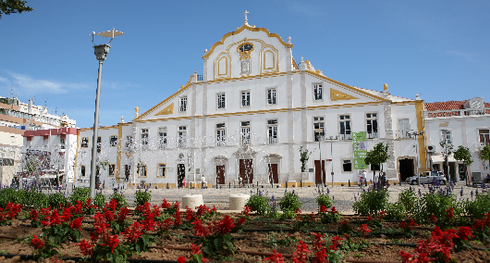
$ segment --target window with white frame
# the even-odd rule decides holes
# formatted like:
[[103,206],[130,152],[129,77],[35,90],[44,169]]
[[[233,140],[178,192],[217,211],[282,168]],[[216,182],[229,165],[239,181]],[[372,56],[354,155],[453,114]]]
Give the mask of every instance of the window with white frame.
[[378,126],[377,113],[367,113],[366,116],[366,124],[367,138],[369,139],[378,138]]
[[166,127],[162,127],[161,129],[160,127],[158,132],[159,138],[159,145],[158,145],[160,149],[166,148],[167,144],[167,129]]
[[325,134],[324,117],[314,117],[313,121],[314,127],[314,139],[315,141],[319,141]]
[[480,145],[489,145],[490,143],[490,134],[489,129],[481,129],[477,132],[479,132],[479,139]]
[[158,171],[157,177],[166,177],[166,164],[162,163],[159,163],[157,169],[157,173]]
[[65,142],[66,144],[66,138],[60,138],[60,147],[61,149],[65,149],[66,147]]
[[323,100],[323,85],[321,84],[314,84],[313,86],[314,100]]
[[138,176],[141,177],[147,177],[147,165],[145,164],[140,164],[139,167],[139,172]]
[[271,144],[276,144],[278,141],[278,120],[276,119],[271,119],[273,120],[268,120],[268,125],[267,130],[268,128],[268,135],[267,133],[268,139],[268,143]]
[[352,160],[350,159],[343,159],[342,162],[342,171],[345,172],[351,172],[353,171],[352,166]]
[[181,98],[180,96],[180,100],[179,111],[182,112],[186,112],[187,110],[187,96],[182,96]]
[[226,138],[225,123],[220,123],[216,124],[216,145],[219,146],[224,146],[225,144]]
[[277,102],[276,97],[276,90],[275,88],[271,88],[267,90],[267,104],[270,105],[276,105]]
[[126,136],[126,140],[125,145],[127,150],[131,149],[132,145],[132,138],[133,140],[132,136]]
[[450,130],[441,130],[441,141],[442,141],[446,142],[450,144],[452,143],[452,139],[451,132]]
[[342,140],[350,140],[352,139],[351,130],[351,126],[350,115],[341,115],[339,116],[340,132],[340,136]]
[[83,137],[81,141],[81,148],[88,148],[89,139],[87,137]]
[[117,141],[118,137],[115,135],[111,136],[110,137],[110,146],[113,147],[117,146]]
[[114,176],[115,172],[115,164],[109,164],[109,169],[108,173],[109,171],[109,176],[112,177]]
[[217,94],[217,108],[220,109],[224,109],[226,106],[226,97],[225,93],[221,93]]
[[410,133],[409,135],[410,129],[409,120],[408,118],[398,119],[398,137],[401,138],[410,138]]
[[241,103],[242,107],[249,107],[250,105],[250,91],[242,91],[241,96],[242,96],[241,99]]
[[185,148],[186,146],[186,126],[179,126],[178,131],[178,147],[181,148]]
[[143,150],[147,150],[148,148],[148,139],[149,133],[147,128],[143,128],[142,130],[141,128],[141,149]]
[[99,135],[97,139],[97,153],[100,153],[101,151],[102,139]]
[[250,122],[251,121],[242,121],[241,124],[241,143],[242,145],[246,145],[250,144],[251,133]]

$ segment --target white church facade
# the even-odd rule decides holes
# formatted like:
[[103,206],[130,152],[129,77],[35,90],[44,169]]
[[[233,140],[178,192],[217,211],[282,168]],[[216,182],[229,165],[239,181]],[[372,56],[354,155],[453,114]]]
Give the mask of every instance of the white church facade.
[[[309,61],[301,59],[299,63],[293,58],[293,44],[266,29],[248,25],[246,19],[244,24],[235,31],[225,34],[220,41],[216,42],[203,57],[203,71],[201,76],[195,72],[186,83],[172,95],[142,114],[137,111],[135,119],[112,126],[99,128],[98,152],[99,176],[102,185],[109,187],[114,183],[133,185],[151,185],[159,188],[182,186],[185,180],[187,187],[195,184],[199,187],[203,175],[208,185],[237,185],[241,180],[246,184],[276,184],[300,187],[322,183],[339,185],[358,181],[359,169],[355,169],[352,136],[355,132],[365,132],[367,138],[365,146],[370,151],[379,141],[390,145],[390,160],[383,165],[389,180],[398,181],[420,169],[425,169],[425,151],[417,151],[426,148],[423,137],[413,137],[410,133],[424,130],[423,111],[423,101],[419,99],[409,99],[391,95],[386,84],[381,92],[350,86],[327,77],[319,70],[315,70]],[[90,178],[92,128],[79,129],[76,165],[76,175],[78,179]],[[311,152],[306,171],[301,171],[300,148],[307,149]],[[372,179],[371,166],[363,167],[368,173],[368,179]],[[401,174],[410,166],[408,174]]]

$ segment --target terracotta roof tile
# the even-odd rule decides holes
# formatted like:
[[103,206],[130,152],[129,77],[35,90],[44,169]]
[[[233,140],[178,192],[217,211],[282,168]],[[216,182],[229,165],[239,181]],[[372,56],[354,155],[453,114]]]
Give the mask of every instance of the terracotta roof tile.
[[[442,102],[424,103],[427,111],[434,111],[447,110],[451,110],[464,109],[464,104],[465,104],[467,100],[462,100],[464,101],[450,101]],[[484,102],[485,108],[490,108],[490,103]]]

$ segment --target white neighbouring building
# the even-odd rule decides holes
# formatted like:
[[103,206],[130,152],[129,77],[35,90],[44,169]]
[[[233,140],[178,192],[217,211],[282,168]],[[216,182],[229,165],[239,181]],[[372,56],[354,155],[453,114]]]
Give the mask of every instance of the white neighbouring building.
[[[432,166],[434,170],[444,171],[451,176],[454,181],[465,180],[466,176],[464,173],[465,168],[463,163],[454,159],[454,154],[450,154],[448,160],[448,165],[445,164],[444,149],[440,144],[441,141],[446,141],[454,146],[454,152],[461,145],[469,148],[474,161],[468,169],[469,174],[476,172],[480,172],[483,178],[488,174],[490,174],[489,161],[479,159],[478,154],[479,150],[485,145],[490,144],[490,103],[485,103],[483,97],[476,97],[467,100],[425,103],[425,110],[424,114],[427,146],[426,150],[429,157],[427,159],[428,167]],[[449,166],[449,173],[447,171]]]
[[[334,184],[339,185],[358,181],[359,170],[354,169],[352,132],[367,132],[367,151],[379,142],[389,143],[391,159],[383,166],[390,180],[396,181],[413,174],[417,168],[425,169],[425,151],[421,151],[420,165],[416,165],[418,149],[425,149],[423,137],[412,138],[410,131],[423,131],[423,101],[419,98],[414,100],[391,95],[385,83],[383,91],[368,90],[347,85],[327,77],[319,70],[315,70],[309,61],[301,59],[299,65],[293,57],[291,38],[286,41],[266,29],[248,25],[246,18],[245,23],[235,31],[226,34],[203,55],[203,74],[192,74],[188,82],[172,95],[142,114],[136,109],[136,118],[131,121],[99,129],[97,164],[101,167],[99,174],[102,184],[109,187],[114,183],[133,185],[144,184],[159,187],[175,187],[187,182],[187,186],[199,184],[203,174],[208,184],[233,185],[243,178],[244,183],[304,186],[322,182],[320,171],[322,166],[325,171],[323,182],[332,183],[331,171],[334,171]],[[82,180],[89,178],[92,141],[92,128],[79,129],[76,171],[76,178]],[[302,173],[299,153],[301,145],[311,151],[307,172]],[[324,162],[320,162],[319,144]],[[320,144],[316,138],[323,131]],[[372,179],[372,173],[368,168],[368,179]]]

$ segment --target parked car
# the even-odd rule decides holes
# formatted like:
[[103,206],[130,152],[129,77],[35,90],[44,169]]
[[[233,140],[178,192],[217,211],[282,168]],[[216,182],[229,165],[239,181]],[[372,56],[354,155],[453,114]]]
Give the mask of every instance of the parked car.
[[435,181],[439,181],[439,183],[444,185],[448,182],[443,172],[439,171],[426,171],[424,172],[423,172],[418,175],[407,178],[406,182],[410,184],[425,183],[434,183]]

